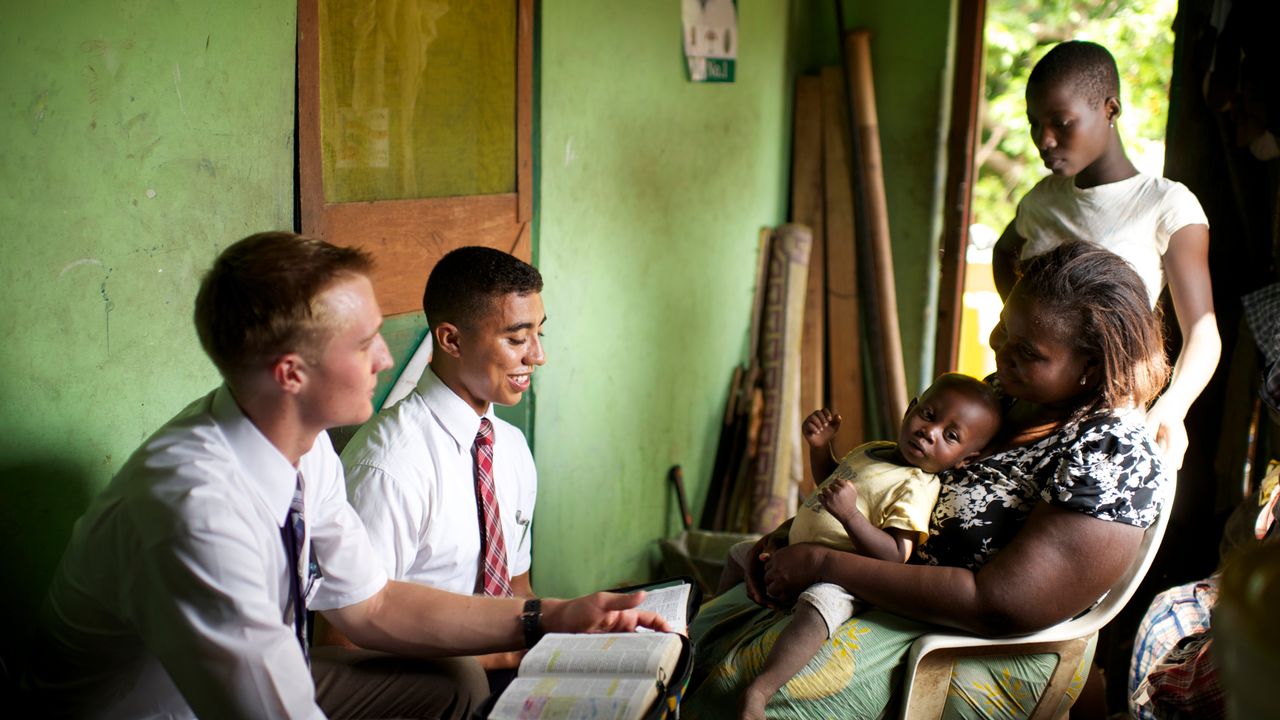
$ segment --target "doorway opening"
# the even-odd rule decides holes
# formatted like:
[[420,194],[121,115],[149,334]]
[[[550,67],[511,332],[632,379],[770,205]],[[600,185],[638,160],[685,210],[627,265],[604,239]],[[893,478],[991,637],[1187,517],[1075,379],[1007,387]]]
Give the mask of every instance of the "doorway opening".
[[1052,2],[1033,0],[987,0],[983,30],[984,86],[978,111],[978,139],[973,156],[974,180],[965,259],[957,370],[982,378],[995,371],[994,355],[987,340],[998,320],[1002,304],[992,278],[991,251],[1005,227],[1013,221],[1019,199],[1047,174],[1030,136],[1023,98],[1027,79],[1036,62],[1058,42],[1073,39],[1095,41],[1112,51],[1120,74],[1122,114],[1118,125],[1127,155],[1142,173],[1163,175],[1164,143],[1174,42],[1172,27],[1178,0],[1072,0]]

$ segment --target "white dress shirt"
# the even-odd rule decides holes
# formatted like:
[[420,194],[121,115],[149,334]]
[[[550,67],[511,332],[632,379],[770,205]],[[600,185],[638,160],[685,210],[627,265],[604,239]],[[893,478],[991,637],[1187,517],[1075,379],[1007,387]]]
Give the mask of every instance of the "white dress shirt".
[[[364,522],[388,576],[464,594],[474,593],[479,565],[480,534],[475,491],[473,447],[481,417],[428,367],[414,390],[399,403],[383,411],[358,431],[342,453],[351,501]],[[508,572],[512,577],[527,572],[531,561],[530,525],[536,498],[536,473],[531,453],[521,431],[495,416],[491,406],[485,411],[495,430],[493,472],[507,554]]]
[[224,386],[188,406],[141,446],[76,524],[42,612],[49,636],[34,664],[33,681],[43,706],[54,703],[70,716],[102,718],[270,717],[277,718],[320,718],[312,678],[292,626],[289,572],[281,531],[300,472],[303,478],[307,539],[323,578],[311,585],[308,604],[311,609],[333,609],[368,599],[388,582],[355,514],[346,501],[340,463],[325,432],[295,468],[253,425]]

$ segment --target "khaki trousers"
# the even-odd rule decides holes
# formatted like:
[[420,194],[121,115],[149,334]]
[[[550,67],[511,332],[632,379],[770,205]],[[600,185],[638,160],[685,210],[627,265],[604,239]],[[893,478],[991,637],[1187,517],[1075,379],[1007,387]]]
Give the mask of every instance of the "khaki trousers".
[[335,720],[357,719],[430,718],[467,720],[488,695],[489,688],[485,673],[474,658],[465,657],[423,660],[402,657],[374,651],[350,649],[334,646],[320,646],[311,649],[311,669],[316,688],[317,702],[326,715]]

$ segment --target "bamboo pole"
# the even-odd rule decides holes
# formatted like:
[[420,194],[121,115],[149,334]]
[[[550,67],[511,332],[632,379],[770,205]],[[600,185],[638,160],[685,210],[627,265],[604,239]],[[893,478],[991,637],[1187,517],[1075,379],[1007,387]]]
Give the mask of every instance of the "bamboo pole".
[[884,431],[897,427],[906,411],[907,398],[901,336],[899,324],[888,217],[870,51],[870,32],[856,29],[845,34],[845,56],[854,131],[851,135],[855,149],[855,193],[862,201],[855,204],[858,215],[858,245],[869,249],[871,282],[865,293],[875,297],[876,322],[871,326],[876,332],[868,337],[874,352],[877,381],[881,391],[877,411]]

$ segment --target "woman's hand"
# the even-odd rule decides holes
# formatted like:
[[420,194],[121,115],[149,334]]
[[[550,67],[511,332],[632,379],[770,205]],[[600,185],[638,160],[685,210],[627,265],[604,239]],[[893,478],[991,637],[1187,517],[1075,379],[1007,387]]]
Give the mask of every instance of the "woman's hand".
[[764,577],[764,586],[766,594],[766,602],[760,603],[774,608],[791,606],[805,589],[822,579],[822,568],[829,549],[812,543],[801,543],[778,549],[767,562]]
[[787,521],[774,531],[761,537],[752,548],[747,559],[744,580],[748,597],[758,604],[769,607],[773,607],[765,592],[765,571],[769,560],[778,550],[786,546],[791,521]]
[[1183,415],[1168,405],[1163,399],[1155,403],[1146,416],[1146,424],[1151,435],[1169,472],[1173,473],[1180,469],[1188,446],[1188,438],[1185,428]]

